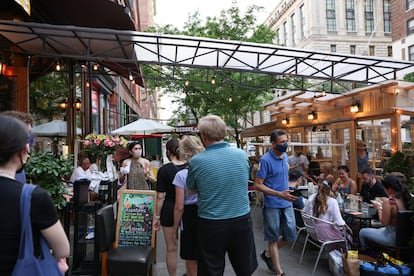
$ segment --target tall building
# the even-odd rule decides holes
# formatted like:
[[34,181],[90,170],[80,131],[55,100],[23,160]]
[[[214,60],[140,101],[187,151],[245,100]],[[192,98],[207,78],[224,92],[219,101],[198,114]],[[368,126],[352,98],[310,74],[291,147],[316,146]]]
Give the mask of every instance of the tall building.
[[392,37],[393,57],[397,59],[414,61],[414,0],[401,0],[399,1],[392,1],[391,15],[392,21]]
[[384,57],[392,56],[391,0],[382,0],[378,1],[372,0],[282,0],[270,14],[264,24],[270,28],[277,31],[277,36],[275,44],[283,46],[319,51],[333,52]]

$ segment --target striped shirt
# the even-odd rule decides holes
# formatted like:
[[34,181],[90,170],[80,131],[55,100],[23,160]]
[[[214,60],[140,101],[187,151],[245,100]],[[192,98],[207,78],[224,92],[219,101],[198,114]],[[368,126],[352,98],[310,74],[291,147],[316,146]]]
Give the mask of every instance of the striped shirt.
[[249,164],[247,155],[243,150],[235,148],[229,147],[227,142],[220,142],[207,146],[205,151],[196,155],[191,159],[189,169],[187,180],[187,186],[189,190],[198,190],[198,214],[200,218],[215,220],[229,219],[239,217],[247,214],[250,210],[248,195]]

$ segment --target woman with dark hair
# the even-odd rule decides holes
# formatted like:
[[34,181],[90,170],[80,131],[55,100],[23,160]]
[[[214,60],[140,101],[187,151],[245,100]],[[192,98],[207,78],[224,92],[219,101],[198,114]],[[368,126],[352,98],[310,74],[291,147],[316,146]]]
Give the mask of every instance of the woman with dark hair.
[[179,151],[178,153],[179,141],[175,138],[171,138],[166,144],[166,154],[170,162],[164,165],[158,170],[157,177],[157,210],[158,214],[155,216],[154,229],[159,230],[161,224],[163,231],[167,249],[166,257],[167,269],[170,276],[175,276],[177,269],[177,250],[178,244],[176,231],[174,228],[175,187],[172,183],[177,172],[187,167],[186,162],[179,159]]
[[[303,210],[307,214],[314,216],[326,221],[334,223],[338,226],[345,226],[349,230],[341,214],[339,206],[337,200],[333,197],[334,195],[331,189],[331,182],[327,179],[322,179],[319,183],[318,192],[310,196]],[[331,224],[323,223],[315,223],[315,227],[318,233],[318,237],[322,240],[335,240],[343,238],[343,233],[340,228],[335,226]]]
[[[20,196],[23,188],[23,184],[15,179],[15,175],[24,168],[28,156],[30,135],[27,127],[17,119],[7,116],[0,115],[0,211],[0,216],[2,223],[0,227],[0,275],[11,275],[17,259],[20,245],[21,222],[20,209]],[[32,226],[34,242],[35,247],[39,248],[39,238],[41,234],[44,237],[52,250],[52,254],[58,263],[59,267],[63,274],[68,268],[66,260],[70,253],[70,246],[64,230],[58,218],[56,208],[47,191],[40,187],[36,187],[32,194],[30,212],[30,218]]]
[[142,146],[139,142],[135,141],[129,144],[128,147],[129,153],[131,156],[123,161],[122,162],[120,170],[119,180],[122,185],[127,184],[126,187],[127,189],[142,190],[149,190],[150,187],[147,180],[154,184],[155,178],[152,172],[150,161],[142,157]]
[[359,231],[360,247],[361,250],[366,250],[366,246],[367,240],[371,240],[376,243],[391,247],[396,245],[396,236],[397,214],[399,210],[407,210],[409,207],[409,201],[412,199],[406,185],[402,185],[399,179],[393,175],[387,175],[382,182],[384,189],[388,196],[389,197],[381,201],[373,200],[372,203],[377,212],[380,222],[385,227],[377,228],[364,228]]
[[337,169],[339,178],[338,178],[334,184],[333,183],[332,189],[334,192],[338,192],[341,194],[354,194],[354,195],[358,192],[358,188],[356,182],[352,179],[351,179],[349,175],[350,171],[347,165],[342,165],[337,167],[339,168]]

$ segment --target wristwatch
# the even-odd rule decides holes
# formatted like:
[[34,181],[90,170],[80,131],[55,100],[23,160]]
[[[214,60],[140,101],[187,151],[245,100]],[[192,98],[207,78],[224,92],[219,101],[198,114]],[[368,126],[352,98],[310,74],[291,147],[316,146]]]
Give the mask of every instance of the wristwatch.
[[155,216],[155,219],[159,220],[160,218],[160,216]]

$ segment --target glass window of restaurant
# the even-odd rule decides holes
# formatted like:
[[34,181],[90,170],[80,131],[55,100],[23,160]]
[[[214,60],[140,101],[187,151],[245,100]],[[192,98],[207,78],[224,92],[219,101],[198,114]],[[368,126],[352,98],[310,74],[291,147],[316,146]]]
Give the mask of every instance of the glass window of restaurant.
[[310,145],[309,149],[311,153],[313,161],[320,162],[331,162],[334,167],[344,164],[348,160],[348,156],[346,152],[346,143],[349,143],[350,137],[350,133],[349,128],[341,125],[332,125],[330,126],[314,127],[310,129],[307,129],[307,141]]
[[401,132],[402,150],[404,153],[412,155],[414,154],[414,146],[412,140],[414,136],[414,116],[402,115],[400,117],[401,128]]
[[391,118],[386,118],[384,119],[368,120],[362,121],[358,121],[356,133],[356,139],[364,142],[367,146],[366,150],[368,155],[368,165],[375,170],[378,174],[382,174],[382,169],[386,161],[391,155],[392,150],[391,129]]

